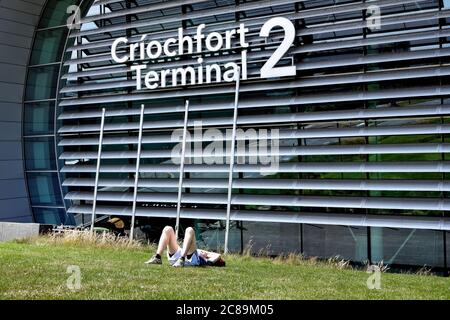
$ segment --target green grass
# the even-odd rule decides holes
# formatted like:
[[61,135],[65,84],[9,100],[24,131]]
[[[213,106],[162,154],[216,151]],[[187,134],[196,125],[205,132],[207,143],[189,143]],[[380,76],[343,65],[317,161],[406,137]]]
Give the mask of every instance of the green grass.
[[[148,266],[143,264],[152,251],[148,248],[101,247],[85,244],[76,245],[33,240],[18,242],[0,243],[0,299],[450,299],[450,283],[448,278],[410,274],[382,273],[381,290],[369,290],[366,285],[368,275],[365,271],[346,268],[339,268],[337,264],[328,263],[311,260],[289,259],[285,261],[245,256],[226,256],[227,268],[191,268],[175,269],[165,264],[161,266]],[[81,290],[73,291],[66,288],[66,281],[69,276],[66,272],[69,265],[78,265],[82,271]]]

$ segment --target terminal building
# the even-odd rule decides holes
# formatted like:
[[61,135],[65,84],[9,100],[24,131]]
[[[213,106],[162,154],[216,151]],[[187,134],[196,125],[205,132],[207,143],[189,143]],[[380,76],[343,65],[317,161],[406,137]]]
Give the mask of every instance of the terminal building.
[[[175,222],[179,199],[181,227],[194,225],[203,244],[213,249],[224,247],[227,209],[230,217],[229,249],[238,252],[248,249],[273,255],[294,252],[324,258],[336,256],[359,262],[369,261],[395,265],[424,265],[446,268],[450,258],[450,180],[450,19],[450,0],[182,0],[0,0],[0,221],[76,226],[90,224],[94,201],[98,222],[107,217],[120,217],[128,223],[135,203],[136,225],[141,228]],[[205,132],[219,136],[233,128],[246,132],[278,132],[266,137],[278,168],[266,171],[262,162],[207,163],[197,154],[188,152],[183,170],[171,152],[179,142],[172,139],[174,131],[183,129],[188,101],[187,143],[207,149],[211,142],[222,142],[224,160],[234,152],[225,133],[218,140]],[[187,81],[175,85],[137,88],[136,65],[142,65],[159,76],[165,70],[196,68],[201,64],[223,67],[234,62],[246,76],[238,81],[222,81],[217,74],[208,81]],[[193,47],[212,33],[209,48],[219,48],[217,34],[224,36],[219,50],[189,50],[189,43],[174,55],[169,54],[172,43],[153,60],[149,55],[117,63],[110,52],[117,38],[129,39],[118,47],[118,56],[126,55],[129,44],[154,41],[163,44],[169,39],[178,37],[180,30],[193,38]],[[244,46],[237,33],[227,43],[226,32],[239,29],[242,24],[247,28]],[[273,62],[276,70],[291,70],[262,77],[263,70]],[[136,201],[134,195],[137,158],[140,166]],[[259,141],[251,139],[243,145],[250,151]],[[145,106],[140,140],[140,106]],[[97,161],[101,133],[103,137],[101,161]],[[268,21],[288,21],[287,25],[267,25]],[[193,37],[203,23],[203,39]],[[238,92],[237,118],[233,110]],[[228,203],[229,181],[233,192]],[[103,108],[105,112],[103,131],[101,124]],[[183,179],[180,194],[180,171]],[[199,136],[194,132],[201,125]]]

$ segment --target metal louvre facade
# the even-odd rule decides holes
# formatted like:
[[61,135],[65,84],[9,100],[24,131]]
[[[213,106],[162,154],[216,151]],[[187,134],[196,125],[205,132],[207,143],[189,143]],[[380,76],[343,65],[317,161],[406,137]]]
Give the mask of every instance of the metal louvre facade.
[[[135,44],[146,34],[148,41],[158,41],[177,36],[180,27],[186,35],[193,35],[200,24],[206,24],[205,32],[224,32],[243,23],[249,28],[247,39],[248,78],[240,82],[237,126],[239,130],[279,130],[278,167],[276,171],[267,170],[259,163],[237,163],[233,173],[231,205],[232,248],[239,250],[239,242],[255,241],[257,249],[263,235],[272,236],[272,252],[296,251],[326,257],[336,253],[353,260],[384,260],[389,262],[443,266],[447,264],[446,234],[450,229],[449,212],[450,90],[450,27],[450,2],[442,0],[416,0],[342,1],[333,0],[273,1],[208,0],[168,1],[132,0],[83,1],[82,27],[69,32],[61,38],[60,57],[56,64],[58,79],[50,88],[54,91],[55,124],[52,134],[55,151],[51,172],[59,177],[61,202],[57,209],[77,217],[92,214],[101,114],[106,109],[97,206],[98,215],[131,215],[141,104],[145,106],[136,213],[138,218],[175,218],[180,167],[173,159],[173,149],[179,142],[172,139],[174,130],[183,128],[185,104],[189,100],[188,144],[206,147],[211,143],[221,143],[223,163],[208,164],[195,152],[187,152],[181,201],[181,220],[222,224],[226,217],[230,146],[230,137],[217,138],[204,134],[209,129],[221,134],[232,128],[235,83],[198,84],[136,91],[136,75],[130,62],[119,64],[112,60],[111,47],[115,38],[126,37]],[[262,25],[272,17],[285,17],[295,24],[295,42],[279,62],[279,66],[296,66],[296,76],[262,79],[259,71],[284,40],[282,29],[274,29],[267,40],[259,36]],[[226,64],[240,59],[242,51],[234,38],[231,49],[138,61],[157,73],[167,68],[198,67],[198,57],[206,63]],[[375,5],[380,11],[380,27],[371,27],[370,11]],[[399,249],[406,246],[422,255],[417,259]],[[251,152],[254,141],[247,141],[246,150]],[[43,99],[30,99],[29,103],[43,103]],[[237,151],[236,159],[247,156]],[[200,136],[194,130],[201,124]],[[221,234],[216,242],[224,243]]]

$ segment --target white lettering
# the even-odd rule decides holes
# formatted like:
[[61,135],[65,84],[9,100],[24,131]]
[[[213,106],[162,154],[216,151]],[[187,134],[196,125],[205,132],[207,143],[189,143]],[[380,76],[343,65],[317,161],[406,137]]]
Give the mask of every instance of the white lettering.
[[178,39],[179,45],[179,55],[185,54],[184,47],[186,43],[188,48],[186,53],[191,54],[193,53],[193,40],[191,37],[187,36],[183,36],[183,28],[179,28],[178,31],[179,41]]
[[[160,43],[160,42],[153,40],[155,41],[151,41],[147,46],[146,50],[147,56],[151,59],[156,59],[160,57],[162,53],[162,47]],[[155,47],[156,51],[157,52],[153,52],[153,47]]]
[[224,81],[229,82],[237,81],[237,80],[239,77],[239,67],[236,63],[232,62],[225,64],[225,69],[230,69],[231,67],[231,70],[226,70],[224,73],[223,77]]
[[249,47],[249,43],[246,42],[246,33],[250,32],[249,31],[249,29],[245,27],[245,25],[244,24],[240,24],[240,27],[237,33],[240,34],[240,46],[244,48],[245,48]]
[[173,57],[177,55],[176,51],[171,51],[169,48],[170,44],[176,44],[176,39],[172,38],[169,38],[164,44],[164,54],[169,57]]
[[136,66],[131,66],[131,71],[136,71],[136,88],[137,90],[141,90],[142,88],[141,80],[142,76],[142,70],[146,68],[146,66],[144,65],[134,65]]
[[[205,32],[207,26],[203,24],[198,25],[195,31],[178,28],[177,36],[166,39],[165,41],[146,39],[148,35],[143,35],[138,39],[129,40],[125,37],[116,38],[111,47],[111,58],[117,64],[130,63],[130,69],[136,74],[136,89],[141,90],[144,82],[146,89],[166,88],[171,78],[171,86],[197,85],[237,81],[239,76],[242,80],[248,80],[248,47],[247,36],[249,29],[242,23],[236,28],[219,32]],[[291,76],[296,75],[296,66],[290,66],[276,67],[289,50],[295,38],[295,26],[288,19],[281,17],[275,17],[266,22],[261,29],[260,36],[267,39],[274,28],[283,28],[285,35],[284,39],[275,52],[261,68],[261,77],[265,78]],[[232,46],[240,46],[241,52],[240,60],[221,63],[204,63],[204,53],[208,57],[208,61],[214,60],[214,55],[207,54],[224,50],[240,49]],[[171,69],[159,68],[157,64],[161,57],[165,59],[164,63],[182,61],[177,59],[169,59],[182,55],[189,55],[186,60],[186,66]],[[135,60],[143,61],[138,65],[131,64]]]
[[193,67],[188,67],[186,68],[181,68],[173,69],[172,72],[172,85],[176,85],[178,82],[178,74],[182,75],[181,76],[181,85],[185,86],[187,83],[187,75],[189,72],[190,76],[191,84],[195,86],[196,80],[195,71]]
[[118,38],[113,42],[111,50],[111,55],[113,59],[116,63],[124,63],[128,61],[130,56],[126,55],[121,58],[118,57],[117,52],[117,48],[119,44],[124,43],[124,44],[128,43],[128,39],[125,37],[121,37],[119,38]]
[[204,40],[205,36],[202,32],[202,30],[207,26],[204,24],[200,24],[197,29],[197,33],[195,37],[194,37],[197,42],[197,52],[201,52],[202,50],[202,40],[203,38]]
[[145,77],[145,84],[148,89],[154,89],[158,88],[159,84],[159,74],[155,71],[150,71]]
[[[220,33],[217,32],[213,32],[209,34],[206,39],[206,48],[210,51],[215,52],[220,51],[223,45],[223,39]],[[213,42],[216,42],[215,46],[214,44],[213,46]]]

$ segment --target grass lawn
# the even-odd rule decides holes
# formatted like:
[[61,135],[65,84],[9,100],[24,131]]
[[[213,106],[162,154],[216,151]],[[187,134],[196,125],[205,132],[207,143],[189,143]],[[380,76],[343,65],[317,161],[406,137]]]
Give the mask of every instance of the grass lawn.
[[[161,266],[148,266],[143,264],[153,249],[145,248],[103,247],[97,245],[54,243],[37,239],[19,242],[0,243],[0,299],[450,299],[450,282],[448,278],[410,274],[383,273],[381,277],[381,290],[369,290],[365,284],[369,275],[365,271],[348,268],[341,268],[336,264],[306,260],[294,259],[284,262],[267,258],[257,258],[246,256],[226,256],[227,268],[191,268],[175,269],[165,264]],[[82,276],[81,289],[77,291],[67,289],[66,282],[70,275],[66,273],[68,265],[76,265],[80,267]]]

